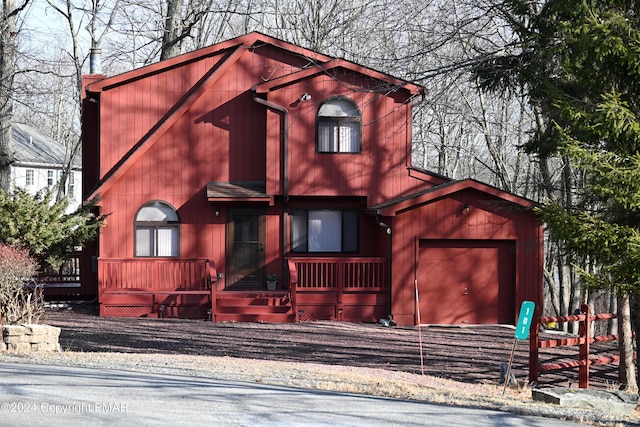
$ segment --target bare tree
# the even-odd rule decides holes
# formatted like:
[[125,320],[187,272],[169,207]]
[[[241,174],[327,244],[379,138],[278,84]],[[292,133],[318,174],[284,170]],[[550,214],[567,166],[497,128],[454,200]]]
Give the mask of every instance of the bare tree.
[[[78,114],[74,116],[79,120],[81,114],[82,78],[84,65],[88,56],[85,52],[89,50],[91,54],[91,73],[100,73],[99,56],[101,42],[112,26],[114,18],[120,7],[120,0],[109,2],[109,7],[105,6],[106,2],[99,0],[92,0],[87,4],[81,1],[75,4],[73,0],[47,0],[48,6],[63,19],[68,31],[70,46],[66,51],[67,57],[73,70],[72,74],[74,83],[72,90],[73,95],[72,103]],[[57,199],[60,199],[66,195],[67,191],[66,181],[76,159],[80,155],[81,143],[81,138],[78,131],[74,137],[67,142],[67,161],[63,167],[58,187]],[[87,30],[90,40],[90,49],[81,49],[81,32]]]
[[19,15],[27,6],[30,0],[25,0],[17,4],[14,0],[2,0],[2,14],[0,18],[0,189],[7,191],[10,187],[10,167],[12,159],[12,141],[11,128],[13,117],[13,105],[16,50],[17,20]]

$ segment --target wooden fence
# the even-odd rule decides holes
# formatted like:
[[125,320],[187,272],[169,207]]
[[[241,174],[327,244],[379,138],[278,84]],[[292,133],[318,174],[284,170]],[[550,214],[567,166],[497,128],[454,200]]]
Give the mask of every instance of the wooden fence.
[[[619,363],[620,355],[597,357],[591,357],[591,343],[597,343],[610,342],[618,339],[618,335],[592,336],[591,322],[615,319],[616,314],[590,314],[588,305],[584,304],[580,309],[582,314],[554,317],[540,317],[533,323],[530,335],[530,353],[529,380],[533,383],[537,382],[540,373],[578,368],[579,374],[579,388],[589,388],[589,376],[590,366],[612,364]],[[579,332],[577,337],[540,340],[540,326],[551,322],[579,322]],[[578,359],[563,362],[539,364],[539,350],[549,348],[565,346],[578,346]]]

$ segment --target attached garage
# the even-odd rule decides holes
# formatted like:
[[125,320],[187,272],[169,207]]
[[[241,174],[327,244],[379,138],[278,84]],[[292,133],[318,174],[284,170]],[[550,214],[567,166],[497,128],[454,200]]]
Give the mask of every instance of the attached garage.
[[532,301],[540,307],[542,300],[543,256],[543,231],[534,211],[534,202],[468,178],[468,180],[448,182],[418,193],[384,203],[373,208],[380,224],[389,226],[392,237],[390,253],[391,277],[390,310],[398,325],[435,324],[516,324],[521,301]]
[[418,279],[419,304],[421,323],[432,324],[511,324],[515,316],[514,285],[514,253],[515,243],[511,241],[477,240],[432,240],[424,239],[419,242]]

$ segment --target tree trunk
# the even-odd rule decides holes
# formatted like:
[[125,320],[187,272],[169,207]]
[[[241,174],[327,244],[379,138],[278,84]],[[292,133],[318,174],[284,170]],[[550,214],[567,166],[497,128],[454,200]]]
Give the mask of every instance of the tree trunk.
[[179,36],[181,32],[183,0],[167,0],[167,15],[165,18],[165,26],[162,41],[160,60],[168,59],[177,56],[180,52]]
[[[620,389],[626,392],[635,394],[638,393],[638,388],[636,374],[636,368],[634,360],[633,329],[631,319],[631,312],[630,295],[626,294],[618,296],[618,326],[620,359],[619,366],[619,377]],[[636,311],[635,315],[637,318],[638,313]]]
[[11,172],[10,169],[13,155],[12,150],[12,133],[11,129],[13,112],[13,103],[12,99],[13,91],[15,52],[16,18],[16,13],[14,0],[3,0],[2,19],[0,31],[0,189],[7,191],[10,189]]

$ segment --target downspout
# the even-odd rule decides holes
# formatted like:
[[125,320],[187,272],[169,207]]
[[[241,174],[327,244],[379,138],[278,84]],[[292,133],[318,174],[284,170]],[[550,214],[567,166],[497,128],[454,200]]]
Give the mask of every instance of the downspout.
[[392,230],[390,226],[381,221],[379,213],[376,213],[376,223],[385,229],[387,236],[387,269],[388,299],[388,307],[389,319],[393,321],[392,306],[392,282],[391,284],[392,275],[391,269],[392,263]]
[[[254,86],[253,91],[253,97],[254,101],[267,107],[267,108],[282,114],[282,127],[281,131],[283,156],[282,155],[283,163],[282,175],[283,183],[283,193],[284,203],[285,205],[289,201],[288,192],[288,118],[289,112],[285,107],[268,101],[258,96]],[[281,246],[284,256],[284,251],[287,242],[285,230],[285,223],[284,206],[283,204],[283,214],[280,216],[281,220]],[[286,269],[283,256],[282,263],[282,272],[288,271],[288,266]]]
[[288,202],[288,118],[289,112],[285,107],[268,101],[259,97],[254,88],[253,93],[253,97],[254,101],[267,107],[267,108],[282,114],[283,120],[281,133],[283,142],[283,190],[284,200]]

